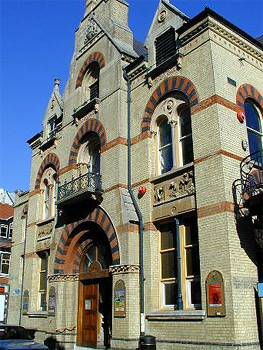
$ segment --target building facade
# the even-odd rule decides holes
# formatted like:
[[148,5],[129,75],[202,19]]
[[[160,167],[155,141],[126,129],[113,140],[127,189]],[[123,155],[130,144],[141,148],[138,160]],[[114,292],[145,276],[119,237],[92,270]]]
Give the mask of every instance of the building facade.
[[7,201],[12,202],[4,196],[5,192],[3,190],[2,202],[0,202],[0,323],[6,323],[8,314],[9,290],[9,277],[10,267],[11,251],[12,243],[13,223],[14,209],[12,205],[6,203]]
[[28,141],[32,151],[31,182],[29,192],[16,195],[9,322],[37,328],[37,337],[54,348],[69,350],[91,348],[134,349],[146,341],[155,342],[149,335],[156,337],[157,350],[178,349],[260,349],[261,323],[260,283],[262,279],[262,175],[263,45],[208,8],[191,19],[166,0],[160,1],[144,45],[134,39],[128,24],[128,3],[122,0],[87,0],[84,16],[77,31],[69,78],[62,97],[59,90],[59,78],[55,82],[43,122],[43,130]]

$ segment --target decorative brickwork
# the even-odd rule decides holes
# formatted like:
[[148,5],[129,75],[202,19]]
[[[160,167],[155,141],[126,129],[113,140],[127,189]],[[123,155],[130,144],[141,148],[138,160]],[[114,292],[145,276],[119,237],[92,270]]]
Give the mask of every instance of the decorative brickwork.
[[179,76],[177,77],[171,77],[161,82],[157,89],[153,93],[148,102],[144,111],[143,118],[141,126],[141,131],[142,133],[150,130],[151,119],[153,114],[156,107],[160,101],[166,94],[177,91],[181,92],[188,98],[191,108],[198,104],[198,97],[195,86],[193,84],[189,79]]
[[91,118],[86,121],[81,127],[78,131],[71,148],[69,160],[69,164],[76,164],[77,160],[78,152],[81,144],[80,141],[84,135],[91,131],[96,132],[98,135],[100,139],[101,143],[101,147],[103,147],[106,143],[106,132],[103,125],[100,121],[93,118]]
[[237,92],[236,99],[236,103],[238,107],[238,111],[240,111],[244,112],[244,104],[246,99],[249,98],[250,98],[256,101],[260,107],[262,112],[263,110],[263,99],[262,95],[258,92],[258,90],[251,85],[249,84],[244,84],[240,86]]
[[110,219],[106,213],[102,208],[98,207],[88,215],[86,219],[66,225],[62,233],[58,245],[55,257],[54,274],[74,274],[79,272],[79,266],[82,254],[90,241],[90,238],[85,239],[85,234],[88,229],[81,229],[83,224],[96,223],[103,230],[107,237],[111,248],[112,258],[112,264],[117,266],[120,262],[120,258],[118,241],[116,231]]
[[105,59],[102,53],[100,52],[94,52],[88,57],[82,66],[80,72],[79,72],[75,87],[76,88],[80,87],[82,84],[83,78],[87,70],[89,65],[94,62],[97,62],[99,65],[101,70],[105,65]]
[[111,274],[120,274],[135,273],[139,273],[140,269],[139,265],[120,265],[116,266],[111,266],[110,269],[109,268]]
[[52,167],[58,172],[60,166],[60,162],[58,157],[56,154],[52,153],[51,153],[46,156],[41,165],[38,172],[37,177],[35,184],[35,189],[39,189],[42,176],[45,169],[50,166]]

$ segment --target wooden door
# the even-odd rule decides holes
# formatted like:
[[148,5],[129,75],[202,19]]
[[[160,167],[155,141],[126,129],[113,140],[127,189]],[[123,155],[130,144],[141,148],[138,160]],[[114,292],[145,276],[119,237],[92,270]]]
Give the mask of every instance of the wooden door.
[[95,348],[97,347],[98,325],[98,284],[85,284],[80,282],[79,308],[78,336],[78,345],[91,347]]

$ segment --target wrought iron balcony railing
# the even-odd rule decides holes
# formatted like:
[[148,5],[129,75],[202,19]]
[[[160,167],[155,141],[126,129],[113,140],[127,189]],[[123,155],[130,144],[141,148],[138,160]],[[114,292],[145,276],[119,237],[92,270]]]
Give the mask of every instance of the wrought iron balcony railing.
[[243,201],[244,205],[248,200],[249,201],[261,194],[263,195],[263,150],[260,150],[250,155],[243,160],[240,165],[241,174],[242,196]]
[[103,192],[101,184],[101,175],[98,173],[94,173],[88,172],[88,173],[81,175],[76,178],[72,177],[70,181],[65,180],[64,184],[59,184],[58,191],[57,204],[61,204],[66,201],[70,201],[70,200],[75,198],[75,202],[77,197],[82,198],[84,194],[93,193],[101,193]]

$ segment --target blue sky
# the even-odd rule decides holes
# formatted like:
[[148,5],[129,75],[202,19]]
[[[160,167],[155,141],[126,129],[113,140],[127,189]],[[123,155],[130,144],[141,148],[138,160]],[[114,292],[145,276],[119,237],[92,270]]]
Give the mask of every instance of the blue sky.
[[[53,86],[54,78],[59,77],[61,81],[61,92],[63,92],[68,75],[70,61],[74,46],[74,33],[84,13],[85,0],[0,0],[0,133],[0,186],[9,191],[17,189],[27,190],[29,186],[31,159],[31,150],[25,142],[42,129],[42,121]],[[263,34],[263,0],[204,0],[170,0],[170,2],[191,18],[203,10],[206,5],[252,36],[257,37]],[[130,7],[130,27],[138,40],[144,41],[159,1],[155,0],[128,0]]]

